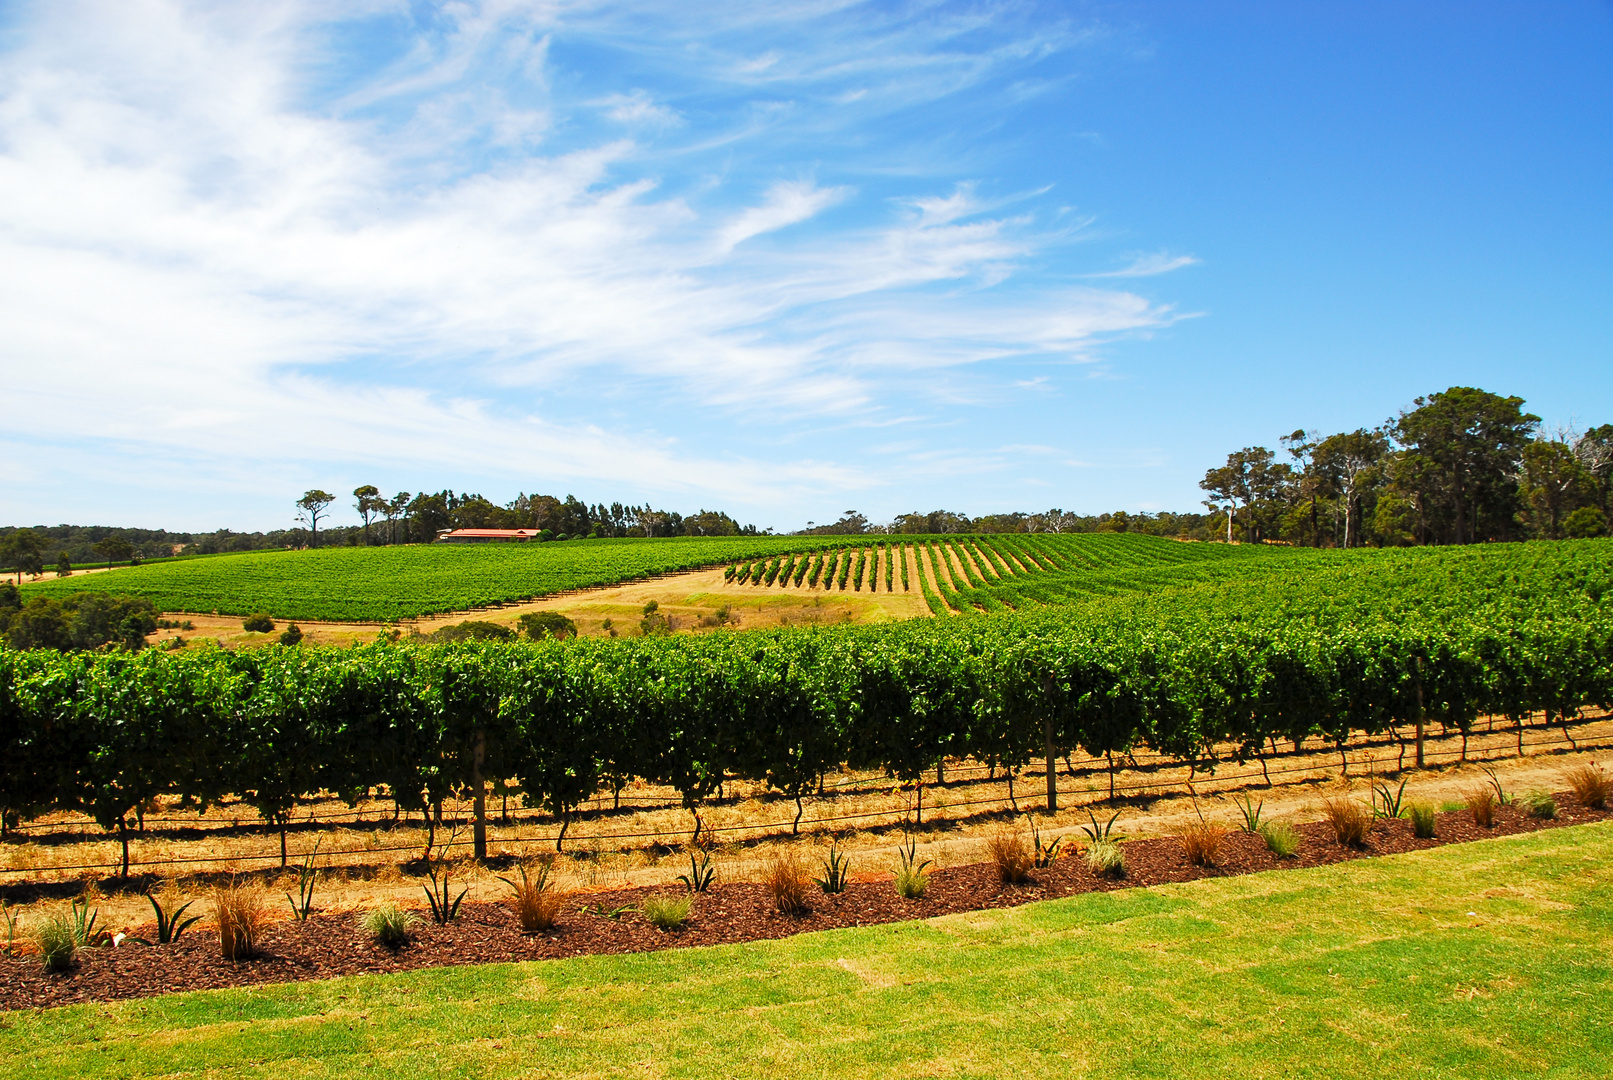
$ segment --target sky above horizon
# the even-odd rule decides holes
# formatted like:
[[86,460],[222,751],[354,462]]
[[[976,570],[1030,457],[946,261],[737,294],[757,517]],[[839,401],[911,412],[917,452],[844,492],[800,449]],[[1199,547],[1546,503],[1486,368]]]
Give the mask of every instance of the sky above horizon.
[[106,524],[191,530],[287,528],[305,488],[341,493],[335,524],[353,520],[351,489],[479,492],[500,503],[526,492],[727,513],[782,532],[858,509],[877,522],[911,510],[1200,510],[1199,480],[1230,451],[1305,428],[1325,433],[1381,423],[1420,395],[1461,384],[1521,396],[1551,429],[1613,420],[1613,3],[1050,2],[710,4],[344,0],[237,3],[56,0],[0,4],[0,378],[5,406],[0,524]]

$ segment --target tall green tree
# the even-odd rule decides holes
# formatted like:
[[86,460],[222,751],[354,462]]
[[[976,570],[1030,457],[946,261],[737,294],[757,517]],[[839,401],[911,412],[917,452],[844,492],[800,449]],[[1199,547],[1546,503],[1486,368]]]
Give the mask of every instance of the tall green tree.
[[[1285,504],[1294,470],[1288,464],[1275,462],[1273,452],[1266,447],[1245,447],[1229,455],[1225,465],[1208,471],[1199,485],[1213,496],[1205,503],[1213,509],[1224,503],[1231,515],[1241,506],[1247,540],[1254,543],[1276,531],[1276,518]],[[1232,523],[1229,519],[1227,536],[1230,542]]]
[[0,559],[11,567],[19,586],[24,572],[34,577],[42,576],[44,569],[43,555],[45,545],[42,537],[32,529],[17,529],[6,538],[0,551]]
[[1374,490],[1382,478],[1382,467],[1392,450],[1388,436],[1382,429],[1362,429],[1352,432],[1336,434],[1319,441],[1313,452],[1311,470],[1325,490],[1336,500],[1343,519],[1340,543],[1345,548],[1360,546]]
[[297,520],[308,524],[313,536],[313,546],[318,547],[318,521],[330,504],[335,501],[335,496],[318,489],[310,489],[295,504],[299,510]]
[[98,541],[94,545],[94,550],[107,561],[108,568],[112,567],[113,561],[121,561],[129,559],[133,553],[132,544],[127,540],[117,537],[108,537]]
[[372,517],[378,514],[384,514],[388,506],[388,502],[380,496],[379,489],[373,485],[363,485],[353,490],[355,498],[355,508],[359,514],[362,522],[365,545],[369,545],[371,540],[370,529]]
[[1520,492],[1523,503],[1521,517],[1534,535],[1548,539],[1560,539],[1563,534],[1563,523],[1579,506],[1597,503],[1594,481],[1568,442],[1562,439],[1538,439],[1523,448]]
[[1501,396],[1471,387],[1451,387],[1446,391],[1415,399],[1415,409],[1402,412],[1392,429],[1407,465],[1397,471],[1396,483],[1418,504],[1420,540],[1463,544],[1481,540],[1498,540],[1514,533],[1519,501],[1517,478],[1523,453],[1540,418],[1523,411],[1523,398]]

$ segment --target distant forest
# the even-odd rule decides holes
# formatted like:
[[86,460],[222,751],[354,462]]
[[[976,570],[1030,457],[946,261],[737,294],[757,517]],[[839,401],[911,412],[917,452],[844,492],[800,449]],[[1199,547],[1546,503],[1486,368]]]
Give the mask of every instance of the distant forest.
[[[1426,396],[1381,425],[1328,435],[1300,429],[1277,440],[1282,452],[1255,445],[1234,452],[1203,478],[1206,512],[1079,514],[1058,509],[973,516],[953,511],[912,512],[880,524],[851,509],[831,524],[810,523],[796,535],[1127,531],[1195,540],[1233,539],[1325,547],[1444,544],[1607,535],[1613,512],[1613,423],[1588,429],[1545,431],[1521,400],[1463,386]],[[445,528],[525,528],[541,530],[543,539],[757,535],[761,531],[722,512],[703,509],[692,515],[617,502],[588,504],[572,496],[522,495],[501,506],[479,494],[382,492],[363,485],[351,494],[359,525],[323,526],[320,521],[343,499],[312,489],[295,502],[302,527],[249,534],[223,529],[208,533],[66,525],[0,529],[0,567],[19,576],[67,567],[263,549],[429,543]]]

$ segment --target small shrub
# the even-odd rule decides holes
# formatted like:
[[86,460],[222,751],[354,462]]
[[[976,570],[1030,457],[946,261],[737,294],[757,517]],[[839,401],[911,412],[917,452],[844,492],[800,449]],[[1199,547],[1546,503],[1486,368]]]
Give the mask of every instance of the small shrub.
[[[97,927],[98,917],[98,908],[90,908],[88,896],[82,896],[73,900],[70,924],[76,944],[80,948],[105,946],[111,943],[111,934],[107,929]],[[91,895],[98,895],[91,886],[86,892]]]
[[1293,858],[1300,845],[1300,835],[1290,824],[1283,822],[1264,822],[1258,827],[1258,832],[1271,852],[1279,858]]
[[222,955],[226,960],[237,961],[245,960],[255,955],[257,942],[267,916],[261,891],[251,886],[232,883],[213,889],[213,898],[218,922]]
[[541,611],[522,615],[517,621],[522,632],[533,641],[549,638],[562,640],[577,637],[577,627],[574,621],[557,611]]
[[928,878],[925,871],[932,865],[932,860],[918,858],[916,850],[916,840],[910,836],[905,843],[898,848],[899,866],[894,873],[894,886],[898,895],[907,899],[919,899],[923,897],[928,888]]
[[1486,828],[1493,827],[1496,804],[1496,793],[1492,787],[1477,787],[1464,794],[1463,802],[1472,813],[1475,823]]
[[1201,820],[1191,824],[1183,831],[1180,840],[1189,864],[1205,867],[1214,867],[1219,856],[1219,851],[1225,830]]
[[289,892],[285,893],[296,921],[306,921],[313,911],[313,900],[318,877],[314,864],[320,842],[316,842],[315,849],[305,857],[298,870],[298,896],[294,900]]
[[1124,853],[1119,843],[1111,840],[1098,840],[1089,845],[1086,856],[1089,868],[1098,875],[1116,878],[1124,877],[1126,871]]
[[427,897],[432,918],[440,926],[456,919],[461,904],[468,892],[468,886],[462,887],[457,896],[453,895],[451,889],[452,867],[446,857],[458,835],[457,826],[442,846],[441,853],[434,858],[428,846],[426,853],[427,874],[429,883],[421,886]]
[[987,839],[987,852],[1003,884],[1018,884],[1027,880],[1036,859],[1020,833],[1006,826],[1002,826]]
[[387,902],[370,909],[363,917],[361,923],[363,928],[377,943],[390,950],[396,951],[408,943],[410,930],[420,921],[416,915],[401,908],[396,903]]
[[289,623],[279,638],[280,644],[287,646],[294,646],[300,643],[304,635],[299,626],[295,622]]
[[479,641],[506,641],[515,637],[514,631],[507,627],[486,621],[473,620],[443,627],[426,636],[427,641],[433,643],[449,643]]
[[1546,820],[1555,819],[1559,810],[1555,800],[1549,793],[1536,791],[1526,794],[1519,802],[1533,818]]
[[565,895],[550,882],[549,877],[553,865],[552,860],[539,860],[535,874],[531,873],[527,864],[518,866],[518,881],[503,877],[499,879],[511,888],[514,894],[518,922],[523,932],[528,934],[546,931],[553,927],[565,903]]
[[686,885],[690,892],[706,892],[714,882],[716,870],[712,867],[710,852],[699,848],[691,848],[688,852],[690,863],[690,873],[678,875],[676,879]]
[[1589,764],[1575,767],[1565,772],[1563,777],[1579,803],[1588,808],[1604,809],[1613,793],[1613,776],[1609,776],[1599,765]]
[[1368,812],[1356,800],[1346,797],[1324,799],[1323,818],[1332,830],[1340,846],[1360,848],[1364,846],[1371,822]]
[[1432,839],[1436,837],[1436,810],[1433,805],[1425,802],[1414,802],[1408,806],[1407,814],[1412,824],[1415,837],[1422,839]]
[[1243,830],[1250,833],[1260,833],[1262,825],[1263,800],[1258,804],[1254,802],[1250,796],[1245,795],[1235,802],[1244,821]]
[[1104,823],[1100,825],[1090,807],[1088,813],[1091,825],[1079,827],[1093,843],[1101,842],[1110,840],[1113,828],[1122,811],[1118,810]]
[[71,967],[75,960],[78,946],[72,922],[66,916],[56,915],[46,919],[33,932],[34,942],[40,952],[41,960],[45,970],[50,973],[60,973]]
[[[157,921],[158,935],[156,944],[169,944],[176,943],[185,930],[200,920],[200,916],[184,916],[185,911],[195,900],[187,901],[171,912],[166,911],[155,895],[147,892],[146,897],[152,908]],[[147,945],[151,942],[141,942]]]
[[812,880],[802,864],[798,853],[791,850],[775,854],[769,861],[764,872],[764,884],[772,898],[775,908],[786,915],[801,915],[807,912],[807,896]]
[[261,632],[266,633],[271,632],[276,628],[271,615],[265,612],[256,612],[244,619],[242,625],[245,630],[251,632]]
[[1044,869],[1050,867],[1056,859],[1064,837],[1054,837],[1051,842],[1044,842],[1041,834],[1033,819],[1027,814],[1027,819],[1031,827],[1034,866],[1038,869]]
[[822,861],[824,876],[815,880],[825,894],[843,893],[849,880],[849,857],[840,852],[837,843],[832,846],[828,857]]
[[1391,788],[1387,782],[1374,783],[1372,792],[1373,812],[1374,818],[1399,819],[1404,813],[1404,793],[1407,781],[1403,779],[1397,788]]
[[641,905],[641,912],[648,921],[658,929],[664,931],[677,931],[687,924],[692,904],[692,893],[686,893],[679,897],[653,896],[646,898]]

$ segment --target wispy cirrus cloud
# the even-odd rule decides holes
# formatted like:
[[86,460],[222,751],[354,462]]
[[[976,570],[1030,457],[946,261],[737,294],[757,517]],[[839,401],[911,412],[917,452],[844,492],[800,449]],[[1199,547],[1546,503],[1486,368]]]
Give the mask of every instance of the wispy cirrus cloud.
[[[806,425],[941,409],[970,393],[925,378],[1023,356],[1084,360],[1106,337],[1169,323],[1170,309],[1122,290],[1050,288],[1020,277],[1072,238],[1056,212],[979,198],[977,181],[949,174],[924,133],[907,149],[868,148],[896,114],[1013,73],[1082,39],[1059,21],[1015,18],[1013,8],[804,3],[712,12],[652,4],[631,12],[589,3],[464,3],[416,13],[386,3],[229,5],[177,0],[62,0],[14,8],[0,68],[0,363],[21,445],[94,447],[113,442],[130,458],[182,462],[221,489],[262,471],[250,431],[272,440],[284,484],[317,468],[353,476],[379,469],[490,482],[525,476],[637,492],[687,492],[761,508],[889,481],[863,464],[779,455],[777,440]],[[620,63],[579,66],[580,49],[613,50]],[[822,151],[839,141],[864,147],[851,159]]]
[[1191,255],[1171,255],[1165,251],[1156,253],[1136,255],[1128,265],[1116,270],[1086,274],[1088,278],[1129,278],[1155,276],[1198,264],[1201,260]]

